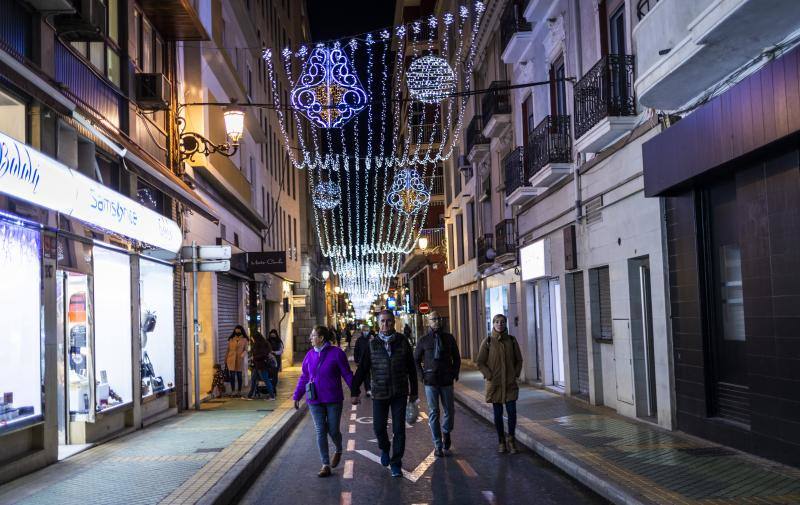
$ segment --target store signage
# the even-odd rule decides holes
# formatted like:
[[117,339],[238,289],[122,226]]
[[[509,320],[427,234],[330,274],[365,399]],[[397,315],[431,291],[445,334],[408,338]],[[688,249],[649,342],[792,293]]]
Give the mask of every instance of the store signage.
[[424,315],[429,313],[430,311],[430,306],[428,302],[423,302],[419,304],[418,309],[419,312]]
[[531,243],[531,245],[525,247],[520,250],[520,256],[521,274],[522,280],[531,280],[546,276],[546,271],[544,239]]
[[175,222],[112,190],[71,169],[63,164],[0,132],[0,192],[58,212],[103,229],[173,252],[178,252],[182,241],[182,232]]
[[286,272],[286,251],[272,251],[268,252],[253,252],[247,253],[247,267],[249,273],[265,273]]
[[391,310],[395,310],[397,305],[396,300],[394,297],[388,297],[386,305],[387,309]]

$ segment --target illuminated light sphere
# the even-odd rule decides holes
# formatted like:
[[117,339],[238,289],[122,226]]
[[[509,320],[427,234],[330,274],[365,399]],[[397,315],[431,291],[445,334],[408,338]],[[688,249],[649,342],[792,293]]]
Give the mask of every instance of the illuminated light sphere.
[[337,45],[332,47],[317,46],[312,52],[306,63],[302,74],[291,93],[291,105],[300,111],[316,126],[324,129],[341,127],[365,108],[368,99],[367,94],[360,82],[347,55],[341,47]]
[[412,168],[405,168],[399,170],[395,175],[392,187],[387,196],[387,204],[389,205],[404,215],[411,215],[415,214],[427,206],[430,201],[431,196],[422,179],[416,170]]
[[455,91],[455,76],[453,70],[444,58],[432,55],[427,55],[414,60],[411,64],[406,74],[406,83],[412,98],[421,102],[429,104],[435,104],[441,102]]
[[341,191],[338,185],[331,181],[323,181],[316,185],[313,192],[313,200],[316,207],[323,210],[331,210],[340,204],[341,200]]

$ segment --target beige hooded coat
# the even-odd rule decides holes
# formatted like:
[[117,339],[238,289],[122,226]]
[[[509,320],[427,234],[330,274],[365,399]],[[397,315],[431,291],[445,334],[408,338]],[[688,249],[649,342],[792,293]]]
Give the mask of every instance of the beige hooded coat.
[[486,403],[503,403],[518,400],[519,388],[517,381],[521,373],[523,360],[519,346],[515,338],[507,333],[497,333],[493,331],[491,335],[482,341],[476,363],[486,382]]

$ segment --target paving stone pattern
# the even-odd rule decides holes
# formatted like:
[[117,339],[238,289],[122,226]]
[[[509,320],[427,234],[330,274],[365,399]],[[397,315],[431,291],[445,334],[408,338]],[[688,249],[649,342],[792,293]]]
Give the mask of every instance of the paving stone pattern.
[[205,402],[200,412],[188,411],[127,436],[103,444],[0,487],[0,502],[24,505],[53,504],[123,504],[136,505],[193,503],[205,493],[262,437],[271,434],[294,408],[289,398],[299,373],[299,368],[287,368],[282,372],[277,401],[228,399]]
[[[684,504],[757,504],[769,503],[800,504],[800,470],[775,463],[676,432],[670,432],[652,425],[623,417],[606,409],[580,405],[575,401],[547,391],[523,385],[518,403],[518,427],[539,442],[555,450],[584,471],[592,472],[630,492],[630,496],[643,503]],[[483,381],[478,371],[468,370],[462,373],[457,391],[477,404],[476,400],[483,401]]]

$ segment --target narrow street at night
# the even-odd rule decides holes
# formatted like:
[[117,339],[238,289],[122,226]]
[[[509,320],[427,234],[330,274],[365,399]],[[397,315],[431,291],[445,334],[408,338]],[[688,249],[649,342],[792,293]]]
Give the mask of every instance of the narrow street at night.
[[497,441],[494,427],[457,404],[452,449],[442,458],[435,457],[423,400],[420,404],[421,416],[416,424],[406,426],[406,445],[403,478],[392,478],[388,469],[380,465],[378,448],[372,425],[372,401],[363,397],[361,404],[355,407],[346,404],[342,416],[342,432],[345,450],[340,464],[329,478],[317,478],[316,473],[320,466],[313,423],[309,415],[300,423],[270,464],[266,466],[239,501],[243,505],[267,504],[276,497],[292,497],[293,503],[318,504],[370,504],[398,505],[419,504],[435,505],[456,504],[462,505],[561,504],[599,504],[607,502],[526,449],[515,455],[497,453]]

